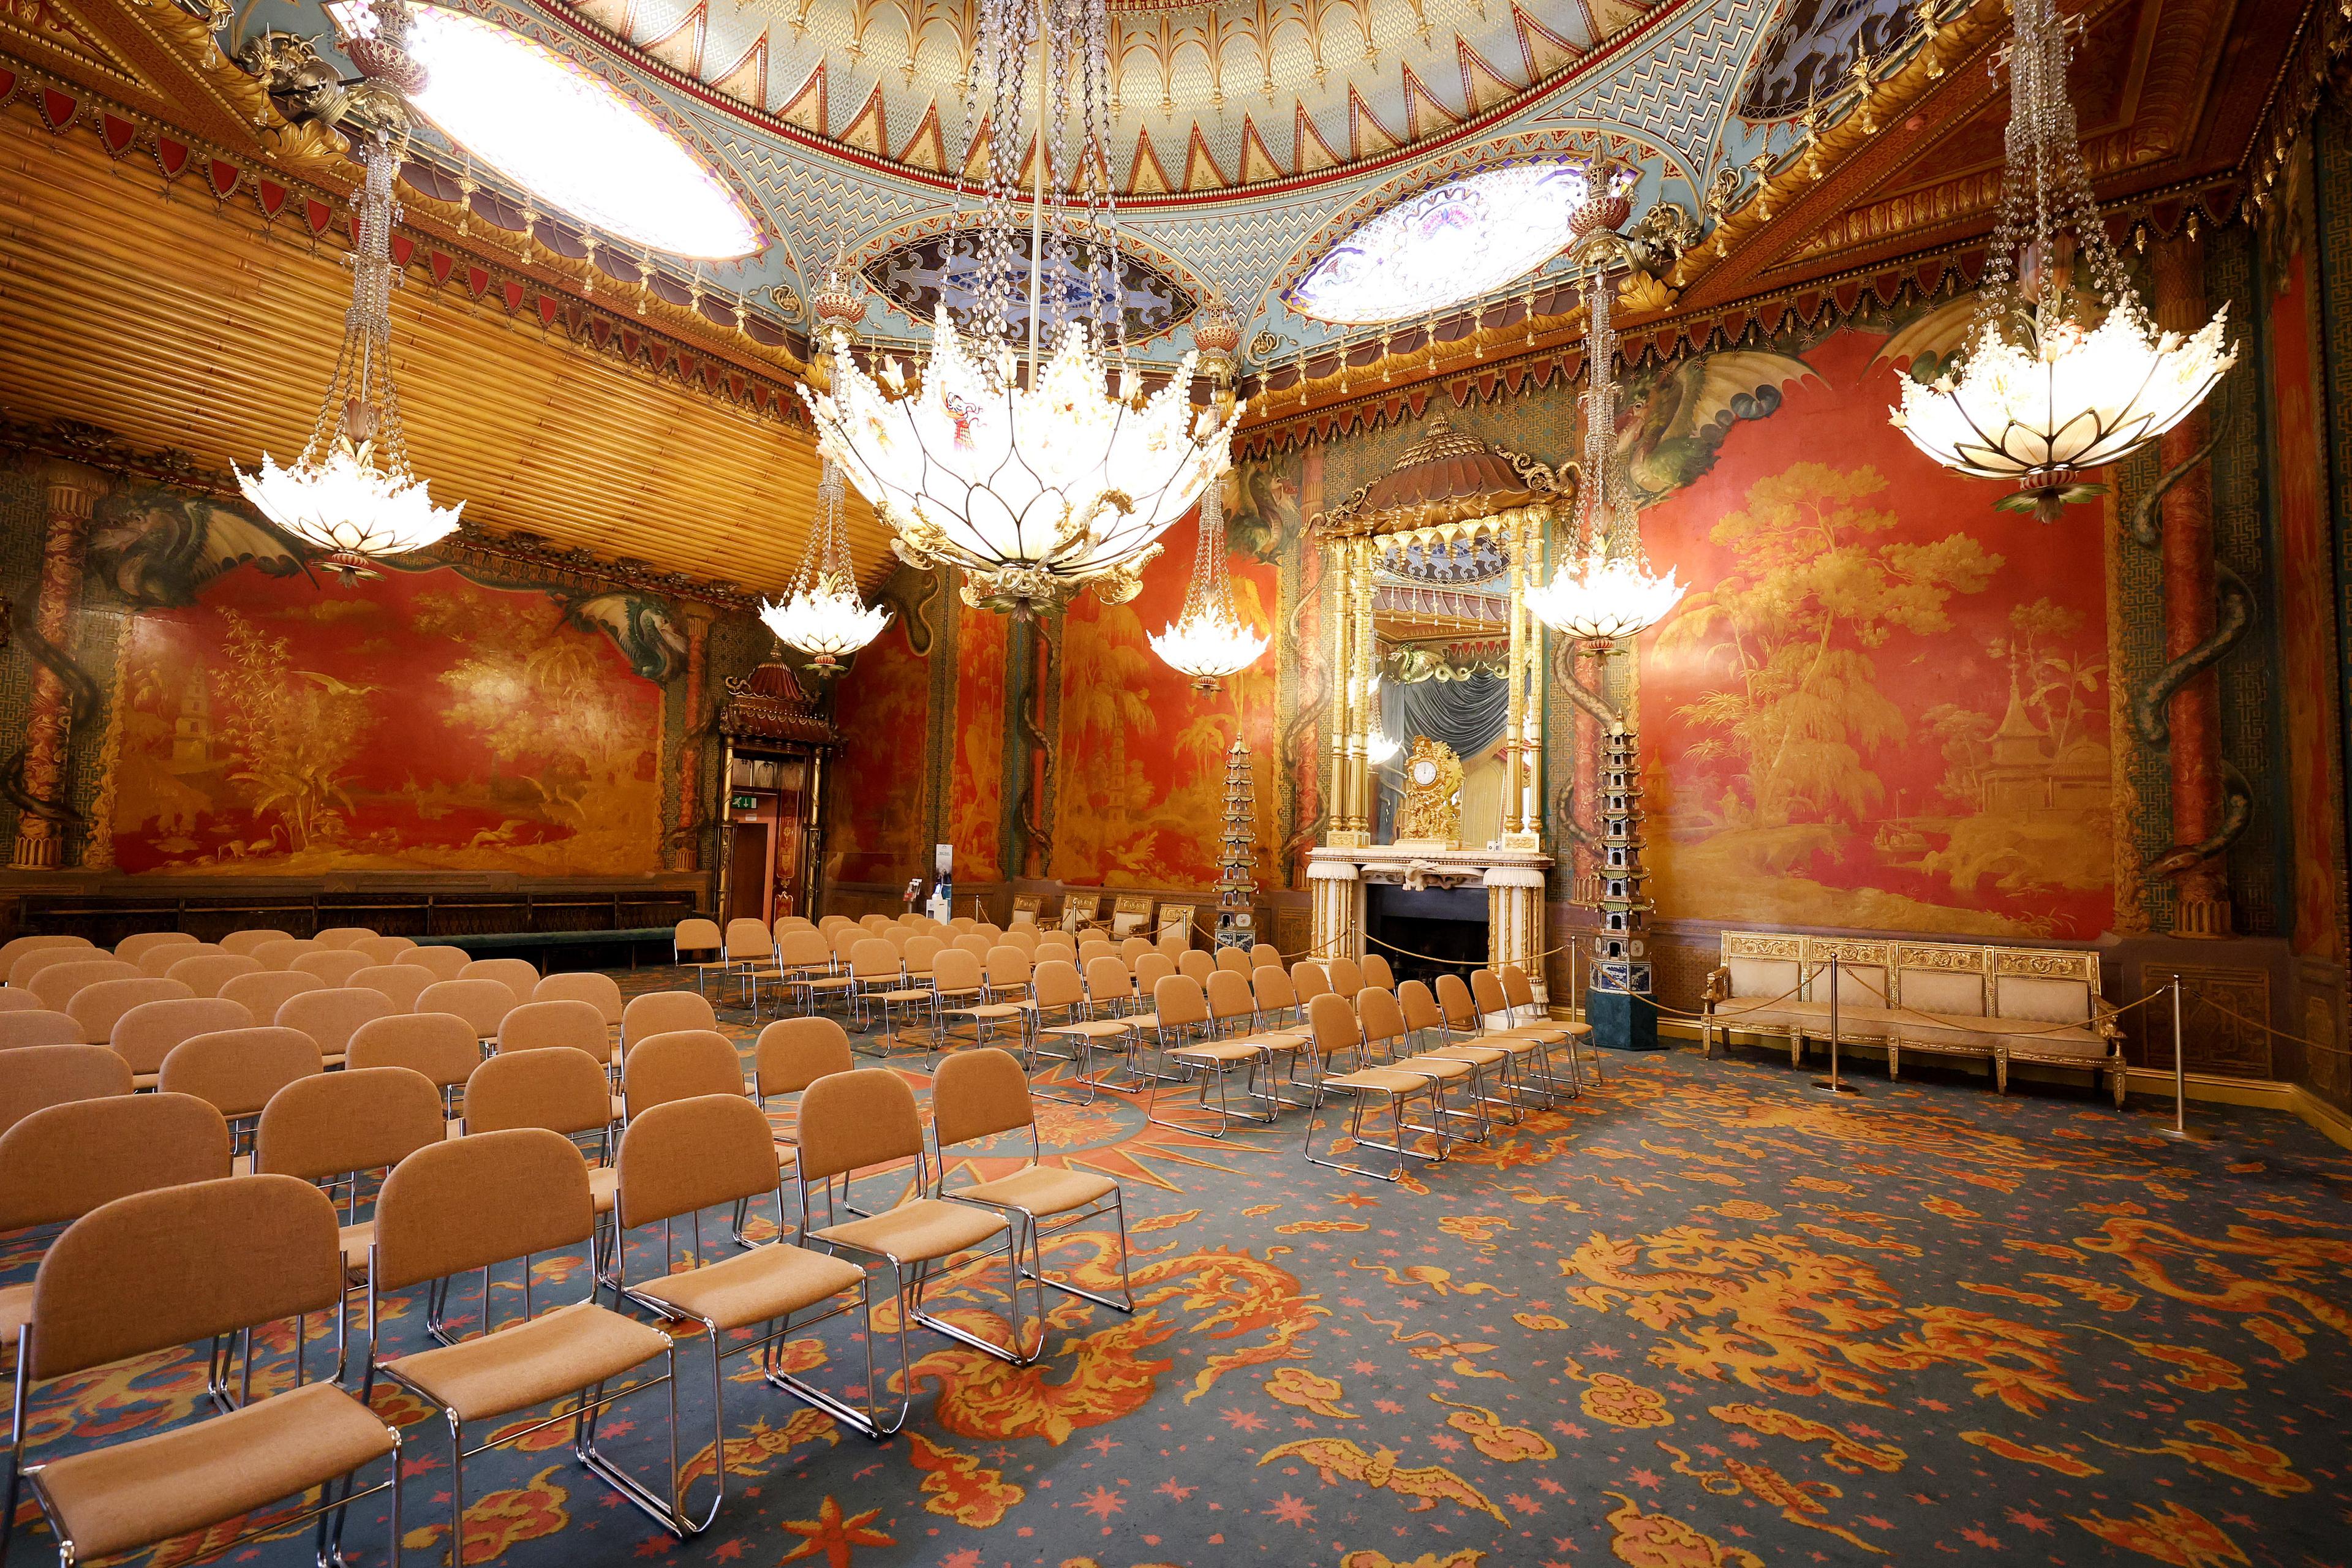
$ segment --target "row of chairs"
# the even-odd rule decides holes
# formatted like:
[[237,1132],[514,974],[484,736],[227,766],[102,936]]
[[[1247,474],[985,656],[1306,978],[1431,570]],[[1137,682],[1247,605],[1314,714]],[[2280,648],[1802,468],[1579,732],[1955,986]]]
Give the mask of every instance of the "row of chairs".
[[[204,1101],[169,1093],[50,1107],[0,1135],[0,1220],[64,1226],[18,1304],[20,1384],[5,1526],[13,1529],[18,1484],[27,1485],[70,1563],[219,1525],[280,1498],[322,1488],[317,1505],[259,1528],[274,1532],[316,1515],[321,1561],[339,1561],[343,1509],[389,1489],[394,1561],[401,1533],[401,1436],[366,1408],[379,1376],[438,1409],[451,1431],[451,1541],[465,1542],[466,1458],[565,1421],[586,1468],[681,1537],[709,1527],[724,1503],[725,1465],[715,1466],[709,1508],[694,1510],[676,1442],[677,1325],[698,1324],[710,1349],[715,1453],[725,1447],[725,1356],[760,1352],[759,1377],[878,1439],[903,1426],[913,1388],[906,1335],[910,1321],[1021,1366],[1043,1354],[1046,1286],[1131,1312],[1122,1195],[1109,1177],[1040,1166],[1034,1113],[1022,1064],[1001,1052],[971,1053],[942,1066],[928,1142],[909,1089],[896,1073],[849,1069],[846,1038],[825,1020],[792,1020],[810,1077],[796,1123],[797,1225],[782,1240],[786,1163],[723,1036],[725,1084],[672,1071],[673,1092],[635,1109],[604,1183],[569,1136],[542,1122],[488,1125],[445,1138],[432,1086],[402,1068],[359,1069],[284,1089],[266,1109],[252,1175],[230,1174],[226,1122]],[[206,1340],[243,1345],[235,1388],[218,1348],[207,1378],[220,1416],[34,1466],[23,1463],[40,1386],[140,1355]],[[596,1439],[600,1415],[617,1401],[669,1385],[669,1480],[656,1491],[618,1466]],[[776,1350],[787,1338],[848,1312],[861,1315],[867,1364],[862,1407],[786,1370]],[[925,1292],[966,1266],[1003,1260],[1010,1316],[1003,1343],[972,1334],[926,1309]],[[1118,1298],[1045,1275],[1045,1236],[1108,1215],[1121,1241]],[[902,1201],[847,1222],[813,1228],[809,1188],[877,1173],[902,1182],[911,1163],[913,1185]],[[781,1238],[705,1263],[699,1219],[774,1193]],[[1012,1176],[950,1186],[950,1149],[1025,1128],[1032,1132],[1032,1163]],[[593,1262],[585,1298],[534,1312],[532,1257],[587,1244]],[[252,1331],[292,1320],[293,1388],[252,1399]],[[900,1398],[887,1417],[873,1361],[875,1281],[887,1273],[894,1304]],[[351,1292],[364,1289],[370,1341],[359,1397],[342,1391]],[[427,1347],[395,1352],[388,1299],[423,1290]],[[308,1377],[306,1317],[334,1313],[337,1377]],[[520,1261],[520,1320],[491,1334],[492,1268]],[[621,1237],[659,1222],[663,1268],[632,1281]],[[476,1075],[557,1062],[601,1079],[598,1063],[556,1048],[482,1062]],[[480,1270],[476,1333],[458,1334],[446,1282]],[[555,1413],[468,1447],[466,1430],[560,1401]],[[385,1170],[366,1222],[351,1218],[362,1172]],[[696,1241],[686,1270],[673,1269],[670,1228],[690,1218]],[[649,1038],[631,1066],[693,1052]],[[320,1183],[341,1182],[352,1194],[341,1216]],[[360,1490],[359,1474],[382,1461],[385,1479]],[[467,1100],[496,1100],[486,1081]]]

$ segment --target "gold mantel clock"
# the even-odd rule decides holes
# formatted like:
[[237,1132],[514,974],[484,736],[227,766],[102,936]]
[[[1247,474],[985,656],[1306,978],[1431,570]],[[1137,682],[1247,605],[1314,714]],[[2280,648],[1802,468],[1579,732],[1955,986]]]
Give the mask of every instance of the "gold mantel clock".
[[1396,822],[1396,843],[1449,849],[1458,847],[1461,808],[1459,795],[1464,777],[1463,764],[1450,745],[1416,735],[1404,768],[1406,784]]

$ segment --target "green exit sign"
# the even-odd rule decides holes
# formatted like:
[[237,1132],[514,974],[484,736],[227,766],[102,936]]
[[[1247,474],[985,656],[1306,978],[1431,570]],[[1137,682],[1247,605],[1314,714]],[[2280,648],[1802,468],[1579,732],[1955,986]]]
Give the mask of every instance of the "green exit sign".
[[756,810],[758,804],[756,797],[749,795],[737,795],[731,797],[731,809],[741,811]]

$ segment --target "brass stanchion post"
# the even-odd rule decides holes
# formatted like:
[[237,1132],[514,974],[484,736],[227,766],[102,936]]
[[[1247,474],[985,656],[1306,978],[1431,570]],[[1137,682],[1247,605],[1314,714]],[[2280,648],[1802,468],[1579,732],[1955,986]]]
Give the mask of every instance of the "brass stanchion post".
[[1830,967],[1831,989],[1830,1002],[1831,1055],[1830,1077],[1815,1081],[1812,1087],[1818,1090],[1832,1095],[1859,1095],[1859,1089],[1842,1079],[1840,1064],[1841,1040],[1840,956],[1833,951]]
[[2183,1026],[2182,977],[2177,973],[2172,976],[2168,988],[2172,994],[2172,1027],[2174,1053],[2175,1119],[2171,1127],[2158,1129],[2159,1135],[2170,1141],[2184,1142],[2201,1142],[2209,1141],[2204,1134],[2187,1129],[2185,1123],[2185,1061]]

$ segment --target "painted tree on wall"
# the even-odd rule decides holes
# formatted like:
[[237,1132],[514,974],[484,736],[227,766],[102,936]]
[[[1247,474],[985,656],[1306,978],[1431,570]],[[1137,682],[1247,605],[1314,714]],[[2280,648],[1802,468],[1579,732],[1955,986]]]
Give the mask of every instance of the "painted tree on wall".
[[271,836],[242,846],[246,853],[299,852],[342,836],[351,815],[350,768],[373,722],[365,700],[373,687],[356,687],[321,672],[294,668],[289,639],[266,634],[244,615],[223,611],[226,663],[214,678],[221,706],[220,739],[232,762],[228,776],[247,793],[256,822],[272,818]]

